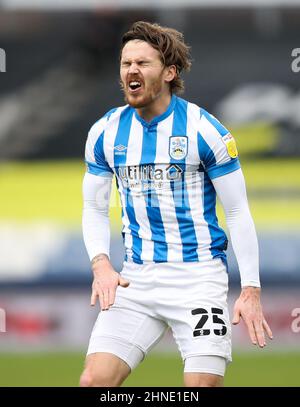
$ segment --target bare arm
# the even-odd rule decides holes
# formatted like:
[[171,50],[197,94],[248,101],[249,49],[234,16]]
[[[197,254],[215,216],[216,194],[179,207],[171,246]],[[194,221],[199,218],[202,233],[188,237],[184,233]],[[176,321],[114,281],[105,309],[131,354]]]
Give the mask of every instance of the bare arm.
[[233,324],[238,324],[241,316],[244,321],[248,329],[249,335],[253,344],[257,344],[261,347],[265,347],[265,332],[272,339],[272,333],[263,315],[260,297],[259,262],[257,238],[253,221],[249,209],[244,178],[241,169],[212,180],[214,186],[225,212],[226,220],[231,238],[233,249],[236,256],[239,267],[242,288],[240,296],[235,303],[234,310]]

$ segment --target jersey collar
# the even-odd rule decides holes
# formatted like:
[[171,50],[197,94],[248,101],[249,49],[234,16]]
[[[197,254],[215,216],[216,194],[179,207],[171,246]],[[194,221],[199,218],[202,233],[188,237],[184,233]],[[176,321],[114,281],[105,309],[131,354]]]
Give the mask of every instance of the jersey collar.
[[135,111],[135,116],[137,120],[141,122],[143,126],[149,127],[156,124],[161,121],[168,117],[173,111],[174,110],[177,99],[176,95],[173,94],[171,98],[171,100],[167,109],[165,112],[158,116],[156,116],[149,122],[145,121],[144,119],[140,117],[136,110]]

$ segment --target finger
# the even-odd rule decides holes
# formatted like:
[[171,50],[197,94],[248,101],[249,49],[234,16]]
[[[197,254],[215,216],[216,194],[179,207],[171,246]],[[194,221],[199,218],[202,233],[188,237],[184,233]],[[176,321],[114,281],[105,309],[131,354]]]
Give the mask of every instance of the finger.
[[114,304],[115,300],[115,296],[116,290],[115,288],[111,288],[108,293],[109,295],[109,306],[112,306]]
[[233,325],[237,325],[240,321],[240,313],[238,309],[235,309],[234,312],[234,314],[232,322]]
[[101,290],[98,294],[100,308],[101,310],[102,311],[104,307],[103,293]]
[[97,298],[97,294],[96,291],[92,291],[91,300],[91,304],[89,305],[94,306],[95,306]]
[[108,289],[104,289],[106,290],[103,290],[103,310],[108,310],[109,308],[109,296]]
[[257,344],[257,340],[254,327],[252,320],[249,320],[249,319],[245,321],[248,331],[250,338],[253,344],[255,345]]
[[130,283],[129,281],[124,279],[125,278],[119,277],[119,285],[126,288],[127,287],[128,287]]
[[263,329],[262,321],[260,320],[254,320],[253,323],[255,331],[255,336],[256,334],[257,341],[260,347],[263,348],[266,344],[265,337]]
[[273,339],[273,334],[266,320],[264,318],[263,320],[263,327],[267,334],[270,339]]

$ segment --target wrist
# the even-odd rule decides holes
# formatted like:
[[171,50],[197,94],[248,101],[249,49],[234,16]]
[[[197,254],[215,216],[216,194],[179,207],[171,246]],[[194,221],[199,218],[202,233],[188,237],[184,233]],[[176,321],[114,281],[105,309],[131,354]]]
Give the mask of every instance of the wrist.
[[244,299],[246,299],[250,297],[250,296],[253,297],[253,296],[260,297],[260,293],[261,291],[260,287],[250,286],[244,286],[243,288],[242,286],[240,297]]
[[91,260],[91,265],[92,269],[97,266],[101,264],[105,264],[110,262],[109,261],[108,255],[102,253],[97,255]]
[[256,286],[242,286],[241,290],[244,291],[249,291],[260,292],[261,290],[261,288]]

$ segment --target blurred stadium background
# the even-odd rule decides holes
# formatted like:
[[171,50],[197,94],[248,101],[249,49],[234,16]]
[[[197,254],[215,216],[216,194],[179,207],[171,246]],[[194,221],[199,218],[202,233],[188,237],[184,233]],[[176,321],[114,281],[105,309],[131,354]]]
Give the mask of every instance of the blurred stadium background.
[[[192,71],[186,78],[186,98],[204,107],[225,123],[236,137],[248,188],[249,199],[259,238],[264,310],[276,338],[262,351],[250,345],[245,328],[241,325],[233,328],[234,362],[229,368],[225,384],[229,386],[300,386],[300,378],[300,293],[300,74],[292,71],[292,50],[299,47],[300,1],[284,0],[136,1],[132,0],[96,1],[0,0],[0,47],[6,52],[6,72],[0,72],[0,375],[0,386],[77,386],[88,340],[98,310],[89,307],[91,273],[81,234],[81,182],[85,170],[83,162],[84,146],[89,127],[111,107],[124,104],[118,83],[118,56],[120,36],[133,21],[142,19],[172,26],[184,32],[186,40],[192,47],[193,63]],[[180,386],[182,382],[182,364],[171,336],[168,332],[162,342],[131,376],[125,386]],[[112,261],[119,271],[122,263],[122,244],[120,238],[120,210],[112,205]],[[230,279],[230,310],[239,290],[239,279],[235,260],[229,247]],[[220,219],[224,225],[224,218],[220,209]]]

